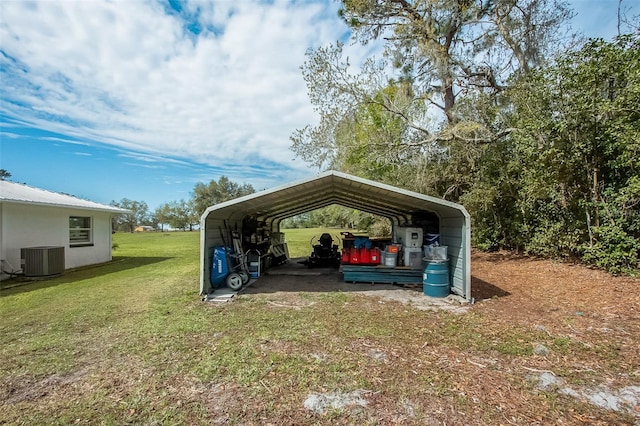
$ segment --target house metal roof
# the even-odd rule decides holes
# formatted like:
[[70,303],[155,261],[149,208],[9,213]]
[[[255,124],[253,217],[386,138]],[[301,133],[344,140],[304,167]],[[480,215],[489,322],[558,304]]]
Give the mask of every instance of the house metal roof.
[[132,213],[128,210],[87,200],[82,199],[69,195],[45,190],[22,184],[2,180],[0,183],[0,202],[49,206],[70,208],[110,212],[116,214]]

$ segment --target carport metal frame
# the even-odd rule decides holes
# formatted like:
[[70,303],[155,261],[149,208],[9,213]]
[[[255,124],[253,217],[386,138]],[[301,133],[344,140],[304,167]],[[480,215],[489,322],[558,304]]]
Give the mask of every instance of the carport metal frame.
[[316,176],[245,196],[209,207],[203,214],[200,221],[200,292],[203,296],[211,290],[209,282],[210,266],[210,252],[213,247],[223,245],[219,229],[227,226],[242,233],[243,219],[249,216],[253,216],[264,222],[270,232],[280,232],[280,223],[285,218],[331,205],[336,204],[389,218],[394,226],[410,225],[412,216],[421,212],[431,212],[438,216],[439,220],[441,245],[447,245],[452,277],[452,292],[471,300],[471,279],[470,216],[462,205],[384,184],[335,171],[327,171]]

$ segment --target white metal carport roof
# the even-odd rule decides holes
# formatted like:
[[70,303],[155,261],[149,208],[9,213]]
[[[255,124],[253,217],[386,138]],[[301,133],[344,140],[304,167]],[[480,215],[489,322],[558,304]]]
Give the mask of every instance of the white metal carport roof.
[[205,293],[206,284],[209,269],[207,264],[208,254],[211,248],[222,243],[217,235],[220,224],[224,223],[240,228],[244,218],[250,215],[254,215],[275,231],[279,230],[279,224],[283,219],[319,208],[337,204],[392,219],[394,226],[411,223],[412,214],[421,211],[433,212],[439,217],[441,245],[448,245],[451,265],[453,291],[470,300],[470,218],[463,206],[455,203],[335,171],[327,171],[315,177],[302,180],[242,197],[209,207],[201,216],[201,293]]

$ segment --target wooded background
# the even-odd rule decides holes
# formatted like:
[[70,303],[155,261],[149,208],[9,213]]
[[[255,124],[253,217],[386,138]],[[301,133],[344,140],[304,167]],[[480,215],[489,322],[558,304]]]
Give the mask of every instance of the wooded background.
[[546,257],[575,257],[615,273],[637,273],[640,257],[640,19],[620,16],[620,35],[613,40],[583,39],[570,33],[566,24],[572,13],[565,1],[545,0],[450,1],[343,0],[341,14],[359,42],[382,45],[385,52],[379,57],[370,57],[363,65],[353,64],[344,55],[342,42],[309,51],[302,69],[313,104],[320,116],[319,124],[299,129],[291,136],[293,152],[322,169],[334,169],[462,203],[471,213],[473,245],[483,249],[512,249]]

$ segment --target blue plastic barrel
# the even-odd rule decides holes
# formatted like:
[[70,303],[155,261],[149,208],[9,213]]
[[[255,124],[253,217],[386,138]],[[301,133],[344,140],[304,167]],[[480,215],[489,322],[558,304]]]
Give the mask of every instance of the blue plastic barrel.
[[440,298],[446,297],[450,294],[449,260],[434,260],[423,258],[423,261],[425,265],[423,276],[423,291],[425,295]]

